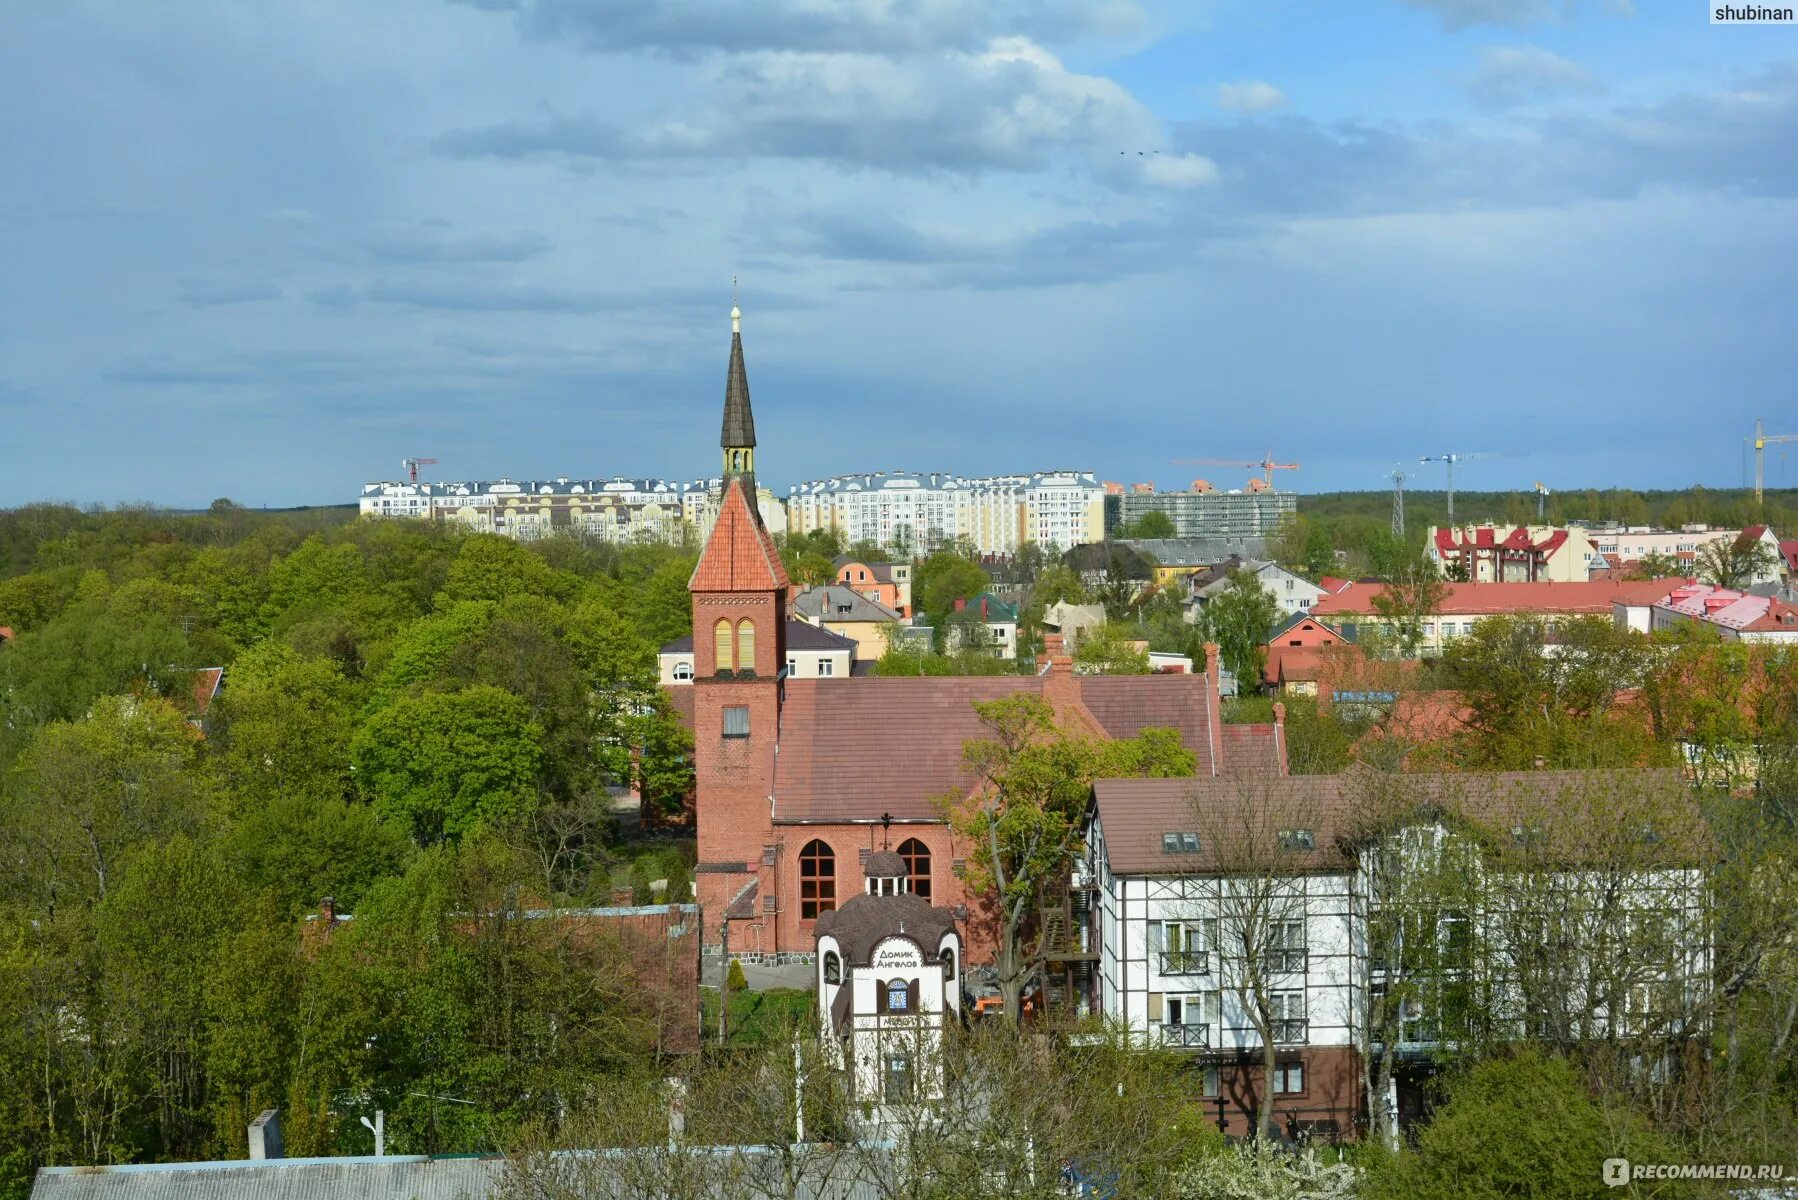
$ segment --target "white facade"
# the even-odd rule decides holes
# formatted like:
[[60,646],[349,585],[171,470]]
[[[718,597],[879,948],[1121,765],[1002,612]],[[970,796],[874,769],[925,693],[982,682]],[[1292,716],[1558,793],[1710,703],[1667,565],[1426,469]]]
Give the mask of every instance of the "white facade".
[[[1264,591],[1274,598],[1284,617],[1308,611],[1315,602],[1329,593],[1319,586],[1272,561],[1243,563],[1241,569],[1255,576],[1261,583]],[[1194,591],[1186,613],[1188,621],[1196,621],[1198,609],[1229,586],[1227,575]]]
[[[814,962],[821,1036],[842,1045],[854,1098],[881,1106],[939,1099],[943,1093],[942,1042],[947,1022],[960,1019],[963,957],[961,939],[948,913],[909,893],[900,856],[884,850],[869,858],[867,892],[819,919]],[[890,872],[882,860],[894,863]]]
[[[1689,561],[1702,547],[1717,541],[1735,542],[1744,532],[1738,529],[1720,529],[1702,525],[1690,525],[1678,530],[1664,530],[1641,526],[1600,525],[1588,527],[1584,531],[1590,538],[1596,551],[1604,555],[1614,555],[1626,562],[1638,560],[1651,554]],[[1760,526],[1756,537],[1772,554],[1773,564],[1761,575],[1750,581],[1750,585],[1778,582],[1781,577],[1779,540],[1769,527]]]
[[792,486],[786,503],[791,531],[797,535],[824,528],[838,531],[847,542],[869,541],[889,549],[927,550],[965,537],[982,554],[1010,554],[1026,541],[1062,549],[1103,538],[1103,487],[1091,472],[1057,471],[974,479],[950,474],[898,472],[840,476]]
[[[548,480],[501,480],[436,483],[382,482],[364,484],[358,507],[362,516],[450,519],[472,530],[530,539],[567,531],[618,543],[678,541],[689,535],[702,542],[714,519],[721,479],[682,481],[616,478],[604,480],[559,478]],[[767,489],[758,489],[758,508],[771,534],[786,530],[785,508]]]
[[[1095,916],[1099,940],[1098,997],[1100,1011],[1161,1044],[1225,1055],[1259,1049],[1262,1041],[1232,989],[1239,980],[1227,952],[1232,918],[1243,909],[1227,899],[1233,880],[1211,872],[1116,875],[1109,870],[1103,828],[1096,816],[1089,825],[1083,874],[1096,885]],[[1675,950],[1663,964],[1633,964],[1640,975],[1634,990],[1702,988],[1710,970],[1701,870],[1680,865],[1635,868],[1621,883],[1615,874],[1569,866],[1525,887],[1506,886],[1507,876],[1488,876],[1476,890],[1483,907],[1465,914],[1469,942],[1481,949],[1468,963],[1494,1020],[1528,1037],[1538,1016],[1526,1010],[1517,979],[1518,963],[1533,960],[1533,947],[1509,945],[1512,930],[1529,927],[1526,914],[1554,924],[1558,935],[1595,948],[1589,959],[1572,956],[1557,998],[1566,1011],[1577,1014],[1576,1037],[1639,1032],[1647,1012],[1610,1012],[1596,993],[1611,980],[1600,957],[1611,926],[1663,921]],[[1292,874],[1271,911],[1293,927],[1275,952],[1276,1046],[1291,1050],[1359,1050],[1365,1044],[1370,1004],[1386,982],[1368,950],[1372,859],[1364,857],[1335,868]],[[1419,1009],[1408,1049],[1427,1049],[1436,1035],[1423,1032],[1434,1015]],[[1455,835],[1440,825],[1419,825],[1413,832],[1431,847],[1448,845]],[[1539,904],[1552,911],[1529,915],[1526,904]]]

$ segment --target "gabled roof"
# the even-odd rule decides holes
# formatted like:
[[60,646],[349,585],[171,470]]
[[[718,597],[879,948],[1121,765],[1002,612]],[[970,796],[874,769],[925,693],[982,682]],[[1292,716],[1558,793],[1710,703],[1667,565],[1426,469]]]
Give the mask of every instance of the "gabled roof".
[[1788,540],[1779,542],[1779,551],[1788,572],[1798,575],[1798,540]]
[[704,592],[785,590],[789,585],[789,579],[771,537],[761,522],[752,498],[746,497],[744,480],[734,476],[725,483],[717,522],[704,547],[689,583],[689,590]]
[[793,600],[793,610],[803,616],[833,622],[895,622],[900,620],[900,613],[845,586],[833,584],[809,588],[799,593]]
[[[1443,600],[1435,611],[1442,615],[1481,615],[1501,613],[1611,614],[1613,601],[1646,607],[1659,601],[1683,581],[1617,580],[1518,583],[1508,582],[1446,583]],[[1334,618],[1375,613],[1373,600],[1387,591],[1385,583],[1363,584],[1317,600],[1309,610],[1314,617]]]
[[[904,821],[940,820],[934,799],[964,793],[973,783],[964,770],[963,743],[991,736],[972,704],[1021,693],[1044,694],[1044,676],[940,677],[871,677],[792,680],[786,686],[774,791],[774,817],[777,822],[878,820],[884,812]],[[1058,703],[1058,714],[1084,719],[1111,738],[1134,737],[1147,727],[1171,727],[1197,758],[1197,772],[1207,776],[1217,769],[1268,770],[1276,749],[1269,727],[1233,726],[1266,732],[1241,734],[1238,743],[1226,743],[1221,764],[1212,750],[1208,677],[1197,673],[1130,676],[1071,676],[1066,682],[1077,690],[1078,707]]]
[[[1217,869],[1216,846],[1206,845],[1205,829],[1244,830],[1239,811],[1243,804],[1274,805],[1282,819],[1306,822],[1314,836],[1315,850],[1291,855],[1296,871],[1345,867],[1341,841],[1354,835],[1368,768],[1357,768],[1337,775],[1293,776],[1263,785],[1225,778],[1097,780],[1092,790],[1110,870],[1119,875],[1176,875]],[[1418,801],[1432,803],[1469,818],[1500,825],[1518,815],[1576,805],[1583,791],[1627,788],[1633,791],[1660,789],[1684,795],[1684,777],[1679,770],[1543,771],[1468,774],[1413,774],[1393,778]],[[1172,832],[1198,832],[1202,843],[1199,855],[1163,851],[1163,834]],[[1604,834],[1571,820],[1565,828],[1549,832],[1567,840],[1575,853],[1581,837]],[[1668,843],[1671,854],[1679,843],[1675,838]]]

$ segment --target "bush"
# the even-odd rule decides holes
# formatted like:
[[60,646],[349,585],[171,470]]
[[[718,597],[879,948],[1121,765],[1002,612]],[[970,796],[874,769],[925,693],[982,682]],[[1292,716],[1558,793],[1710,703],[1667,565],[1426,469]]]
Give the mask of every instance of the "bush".
[[727,990],[734,992],[746,990],[748,985],[740,960],[732,959],[729,964],[727,975]]
[[1238,1143],[1221,1152],[1196,1159],[1178,1175],[1175,1194],[1183,1200],[1354,1200],[1357,1194],[1357,1174],[1353,1166],[1322,1162],[1311,1148],[1291,1154],[1268,1143]]
[[[1680,1160],[1683,1156],[1651,1131],[1637,1113],[1605,1106],[1589,1096],[1575,1068],[1565,1060],[1527,1051],[1515,1057],[1486,1061],[1450,1085],[1448,1102],[1421,1133],[1414,1148],[1366,1157],[1362,1193],[1366,1200],[1433,1200],[1450,1195],[1465,1200],[1498,1200],[1502,1197],[1597,1198],[1619,1194],[1604,1184],[1600,1167],[1611,1156],[1651,1162]],[[1655,1195],[1668,1196],[1686,1194],[1668,1189]]]

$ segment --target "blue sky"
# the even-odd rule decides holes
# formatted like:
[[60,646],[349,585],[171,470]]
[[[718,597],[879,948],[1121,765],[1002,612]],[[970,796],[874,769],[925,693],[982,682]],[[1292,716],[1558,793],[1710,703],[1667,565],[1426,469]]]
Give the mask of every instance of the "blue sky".
[[[1450,450],[1507,452],[1464,471],[1465,487],[1738,485],[1753,418],[1798,433],[1798,27],[1712,27],[1702,3],[1610,0],[1188,0],[459,0],[321,0],[284,4],[61,2],[9,5],[0,42],[0,456],[0,501],[343,502],[411,454],[439,457],[441,476],[701,475],[715,471],[732,274],[738,275],[765,481],[895,467],[989,473],[1076,465],[1112,479],[1238,483],[1232,470],[1171,466],[1173,457],[1280,457],[1301,490],[1378,487],[1393,463]],[[1772,457],[1768,483],[1798,486],[1798,462]]]

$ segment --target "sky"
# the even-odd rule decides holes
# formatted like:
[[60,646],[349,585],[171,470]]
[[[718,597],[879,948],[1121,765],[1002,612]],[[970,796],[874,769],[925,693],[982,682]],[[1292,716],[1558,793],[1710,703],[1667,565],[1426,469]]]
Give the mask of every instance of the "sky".
[[[577,0],[15,1],[0,27],[0,502],[341,504],[419,455],[437,479],[714,475],[735,277],[766,484],[886,468],[996,474],[1075,467],[1111,480],[1240,486],[1250,471],[1174,459],[1299,462],[1280,482],[1303,491],[1380,488],[1396,463],[1434,482],[1420,455],[1485,452],[1458,479],[1466,488],[1741,486],[1754,418],[1798,434],[1798,26],[1712,26],[1700,0]],[[1768,485],[1798,486],[1798,456],[1768,452]]]

